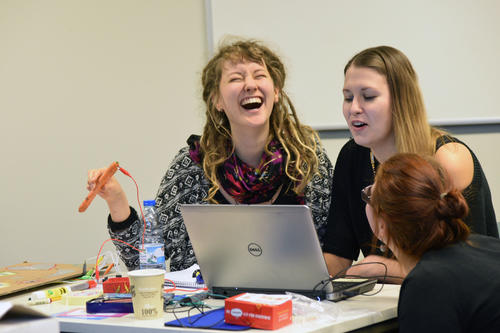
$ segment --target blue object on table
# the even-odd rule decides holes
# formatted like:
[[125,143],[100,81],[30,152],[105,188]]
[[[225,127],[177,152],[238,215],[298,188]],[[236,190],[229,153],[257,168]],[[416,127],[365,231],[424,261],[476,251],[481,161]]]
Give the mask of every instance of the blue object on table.
[[93,299],[86,302],[86,312],[89,313],[133,313],[133,304],[131,299],[122,299],[124,298],[119,299],[115,298],[116,299],[106,299],[103,297],[99,297],[94,299]]
[[200,328],[213,329],[233,331],[238,331],[247,330],[251,328],[248,326],[242,326],[238,325],[228,324],[224,322],[224,308],[221,308],[209,311],[192,316],[181,318],[178,320],[173,320],[165,323],[165,326],[185,327],[192,328]]
[[196,276],[196,282],[199,284],[204,284],[204,281],[202,277],[201,273],[197,275]]
[[200,284],[204,284],[204,283],[201,273],[200,269],[196,269],[192,274],[192,277],[196,278],[196,283]]

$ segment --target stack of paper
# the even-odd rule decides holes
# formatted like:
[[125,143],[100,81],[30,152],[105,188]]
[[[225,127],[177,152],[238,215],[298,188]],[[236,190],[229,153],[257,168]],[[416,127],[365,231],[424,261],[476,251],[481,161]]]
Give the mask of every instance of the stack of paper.
[[165,286],[173,288],[175,283],[175,287],[180,288],[191,288],[195,289],[206,288],[205,284],[201,284],[197,282],[196,278],[193,273],[197,270],[199,270],[198,264],[195,264],[190,267],[184,270],[165,273]]

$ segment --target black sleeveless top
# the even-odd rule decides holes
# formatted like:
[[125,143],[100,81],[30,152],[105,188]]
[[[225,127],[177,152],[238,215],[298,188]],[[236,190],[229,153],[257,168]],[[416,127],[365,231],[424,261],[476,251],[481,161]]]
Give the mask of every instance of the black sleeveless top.
[[[353,260],[357,260],[360,249],[365,256],[372,254],[374,237],[365,214],[365,205],[360,196],[361,189],[368,185],[373,184],[374,176],[370,160],[370,149],[357,145],[352,138],[344,145],[339,154],[335,165],[333,181],[332,198],[324,242],[322,251]],[[498,230],[489,187],[479,161],[469,147],[457,139],[449,136],[442,136],[436,140],[436,150],[443,145],[450,142],[456,142],[464,145],[471,153],[474,165],[474,174],[471,184],[462,192],[471,210],[465,221],[473,233],[498,237]],[[382,254],[377,248],[375,254]],[[378,167],[378,163],[375,159],[375,167]]]
[[445,144],[453,142],[459,143],[465,146],[469,151],[472,157],[474,166],[473,177],[471,184],[466,188],[462,192],[469,206],[469,214],[464,220],[471,229],[471,232],[490,236],[499,237],[496,218],[492,202],[491,195],[488,183],[478,159],[470,148],[464,143],[454,137],[446,136],[442,136],[437,139],[436,146],[436,151]]

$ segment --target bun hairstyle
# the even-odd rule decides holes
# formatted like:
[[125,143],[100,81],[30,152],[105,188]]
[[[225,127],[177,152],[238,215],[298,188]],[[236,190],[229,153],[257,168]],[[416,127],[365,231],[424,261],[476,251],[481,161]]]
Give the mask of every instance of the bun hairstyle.
[[392,242],[393,245],[409,255],[420,257],[427,251],[442,248],[457,242],[466,240],[470,232],[469,227],[461,220],[468,215],[468,206],[463,196],[459,190],[451,188],[450,178],[434,158],[410,153],[401,153],[393,156],[381,165],[377,171],[375,182],[371,198],[371,202],[375,215],[380,216],[386,223],[388,242]]

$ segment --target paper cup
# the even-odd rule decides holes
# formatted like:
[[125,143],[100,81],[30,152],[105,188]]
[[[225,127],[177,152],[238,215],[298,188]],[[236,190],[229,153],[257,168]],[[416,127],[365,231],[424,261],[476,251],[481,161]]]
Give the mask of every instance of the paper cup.
[[164,283],[164,278],[165,270],[157,269],[143,269],[129,272],[128,274],[130,281],[130,289],[132,296],[133,308],[135,317],[139,319],[157,319],[161,317],[163,313],[163,299],[162,294]]

